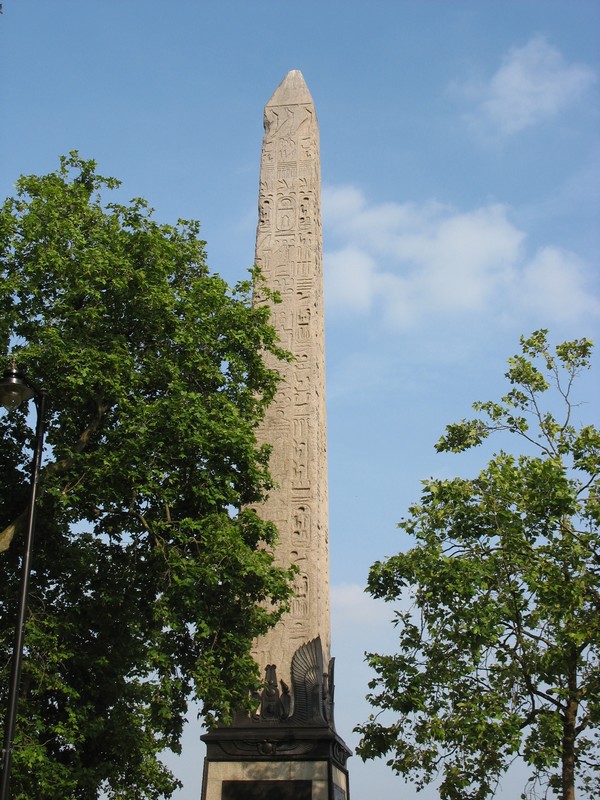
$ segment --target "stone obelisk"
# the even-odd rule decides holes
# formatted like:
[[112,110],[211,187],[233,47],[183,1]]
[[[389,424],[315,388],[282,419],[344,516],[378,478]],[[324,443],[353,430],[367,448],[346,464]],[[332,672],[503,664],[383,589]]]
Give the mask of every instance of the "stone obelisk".
[[280,565],[296,564],[298,571],[291,610],[266,637],[258,641],[254,654],[263,672],[268,664],[276,664],[278,677],[289,684],[292,658],[299,646],[320,636],[325,665],[329,663],[330,639],[329,569],[324,330],[319,134],[313,101],[301,73],[295,69],[286,76],[265,107],[265,126],[260,173],[259,212],[255,260],[270,288],[278,291],[282,302],[273,306],[273,320],[283,347],[293,354],[293,362],[272,364],[283,374],[283,381],[259,431],[258,439],[272,446],[270,466],[277,487],[257,512],[277,525],[280,537],[275,556]]
[[[284,347],[294,355],[291,363],[271,362],[282,375],[282,383],[259,430],[258,441],[272,445],[270,468],[276,484],[268,499],[255,509],[260,516],[275,523],[280,535],[274,558],[282,566],[298,566],[291,609],[270,633],[256,642],[255,655],[266,681],[254,716],[240,715],[231,726],[218,728],[201,737],[207,743],[202,800],[349,800],[346,762],[350,752],[335,730],[333,715],[333,661],[330,656],[329,562],[325,391],[325,372],[319,136],[314,104],[300,71],[289,71],[265,107],[259,198],[259,214],[255,259],[269,288],[278,292],[282,302],[273,305],[273,323]],[[264,302],[257,285],[255,302]]]

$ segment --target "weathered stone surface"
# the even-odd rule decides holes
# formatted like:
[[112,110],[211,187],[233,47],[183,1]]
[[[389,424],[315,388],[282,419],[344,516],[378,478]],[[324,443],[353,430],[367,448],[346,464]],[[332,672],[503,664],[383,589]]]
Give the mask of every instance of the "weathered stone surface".
[[277,665],[277,675],[289,685],[292,659],[299,646],[320,636],[325,664],[329,663],[330,643],[329,570],[324,333],[319,138],[315,107],[301,73],[295,70],[288,73],[265,107],[259,198],[259,215],[255,261],[261,268],[269,288],[279,291],[283,302],[274,306],[274,322],[283,346],[295,355],[290,364],[277,363],[277,369],[283,370],[284,381],[259,431],[259,441],[272,444],[271,471],[278,486],[257,510],[262,517],[273,521],[281,532],[275,558],[280,565],[296,564],[299,569],[291,611],[270,634],[258,640],[254,653],[263,673],[268,665]]
[[[314,104],[300,72],[290,71],[265,108],[265,130],[261,167],[256,259],[270,288],[279,290],[283,303],[274,306],[274,323],[284,346],[295,355],[291,364],[270,363],[283,372],[284,381],[259,431],[259,441],[272,444],[271,471],[278,486],[257,512],[277,525],[281,535],[275,558],[281,565],[297,564],[299,569],[291,612],[265,637],[257,641],[255,653],[266,681],[254,714],[238,713],[232,725],[218,727],[201,736],[207,746],[202,791],[202,800],[280,799],[309,797],[313,800],[346,800],[348,792],[347,760],[351,752],[336,732],[333,720],[333,662],[330,658],[329,585],[323,295],[322,284],[319,139]],[[263,302],[257,291],[256,302]]]

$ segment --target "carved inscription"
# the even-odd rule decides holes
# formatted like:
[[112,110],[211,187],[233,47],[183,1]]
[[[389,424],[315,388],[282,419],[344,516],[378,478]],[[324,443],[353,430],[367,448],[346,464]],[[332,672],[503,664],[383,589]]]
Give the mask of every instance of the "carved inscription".
[[296,508],[293,516],[292,539],[294,546],[299,547],[307,547],[310,543],[310,505],[301,505]]
[[[299,570],[294,583],[294,597],[290,611],[267,636],[257,642],[255,655],[261,667],[276,663],[278,675],[287,683],[294,649],[301,643],[320,636],[328,659],[329,647],[329,601],[324,342],[321,237],[319,138],[314,105],[300,72],[289,73],[265,108],[265,131],[261,167],[256,257],[269,287],[279,292],[281,302],[273,307],[272,319],[282,346],[295,356],[291,363],[268,362],[283,374],[283,381],[258,433],[259,440],[272,446],[270,467],[276,486],[257,513],[278,525],[280,537],[274,558],[282,565],[296,564]],[[254,302],[265,302],[258,293]]]

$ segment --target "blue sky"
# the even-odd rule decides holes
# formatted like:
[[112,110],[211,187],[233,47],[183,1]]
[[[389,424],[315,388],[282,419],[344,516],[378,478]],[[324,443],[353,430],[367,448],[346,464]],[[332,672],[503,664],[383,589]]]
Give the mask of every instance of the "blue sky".
[[[471,401],[499,396],[506,358],[517,351],[519,336],[546,326],[555,342],[584,335],[599,341],[600,297],[600,5],[594,0],[305,0],[295,3],[272,0],[5,0],[0,23],[0,194],[6,197],[19,174],[51,171],[71,148],[97,160],[100,173],[122,179],[121,197],[146,196],[161,220],[200,218],[211,268],[232,282],[244,277],[253,260],[263,106],[289,69],[301,69],[313,96],[320,124],[324,209],[333,632],[338,730],[353,745],[352,727],[367,718],[365,650],[393,650],[392,610],[369,599],[363,591],[369,564],[408,545],[395,526],[419,495],[421,478],[473,472],[485,455],[440,456],[432,449],[447,423],[469,415]],[[352,798],[418,796],[381,763],[364,765],[355,757],[350,762]],[[196,724],[189,726],[183,757],[174,765],[186,784],[177,800],[199,800],[202,753]],[[595,369],[581,384],[581,420],[598,417],[598,357]],[[507,779],[502,797],[515,797],[520,787],[518,776]]]

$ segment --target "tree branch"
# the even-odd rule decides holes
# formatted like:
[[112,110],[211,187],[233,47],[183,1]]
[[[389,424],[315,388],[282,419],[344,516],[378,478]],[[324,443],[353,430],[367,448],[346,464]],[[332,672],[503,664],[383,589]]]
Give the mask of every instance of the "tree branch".
[[[103,417],[110,406],[97,398],[95,398],[96,408],[93,418],[80,435],[73,449],[73,453],[77,455],[83,452],[88,445],[91,437],[98,428]],[[0,532],[0,552],[7,551],[14,537],[22,530],[27,514],[27,507],[19,515]],[[43,485],[51,477],[66,472],[73,463],[73,457],[71,456],[49,464],[40,471],[40,490],[43,490]]]

